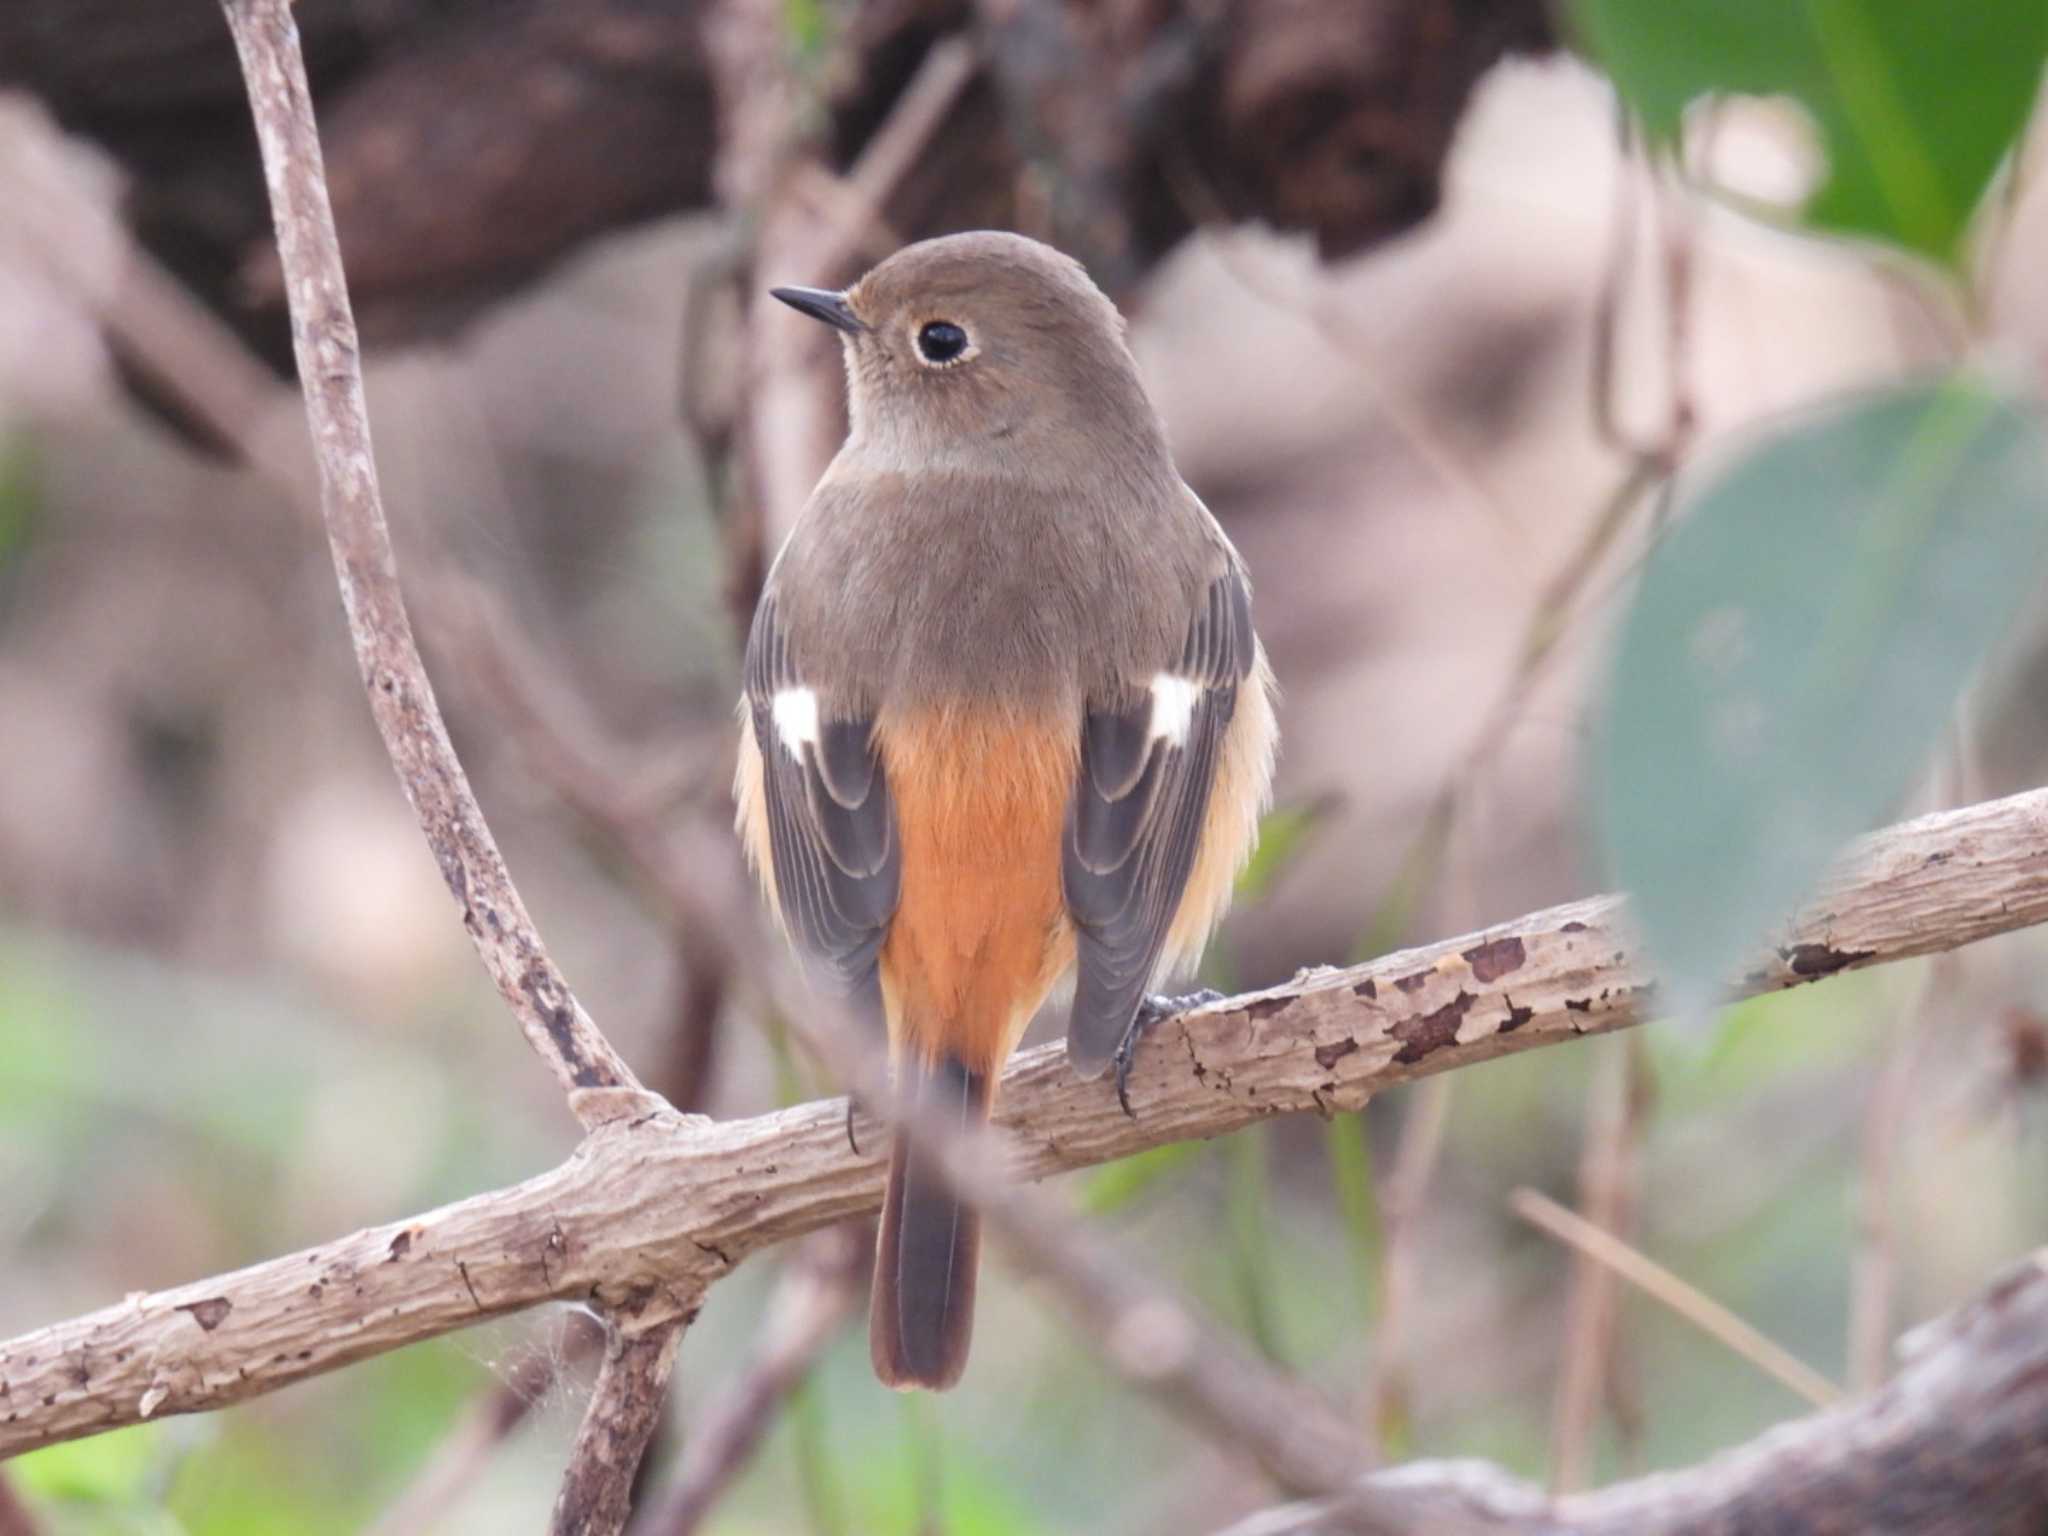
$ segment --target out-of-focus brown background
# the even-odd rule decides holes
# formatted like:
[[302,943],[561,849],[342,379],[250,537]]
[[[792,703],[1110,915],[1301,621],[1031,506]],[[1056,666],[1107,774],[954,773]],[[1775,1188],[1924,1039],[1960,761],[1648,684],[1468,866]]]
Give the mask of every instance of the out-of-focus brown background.
[[[160,359],[275,367],[285,355],[226,36],[212,5],[168,5],[124,47],[125,8],[34,3],[0,35],[0,568],[0,1331],[11,1332],[522,1176],[567,1149],[573,1129],[480,976],[363,708],[323,539],[305,507],[210,433]],[[1004,218],[1075,245],[1120,296],[1185,472],[1244,549],[1284,697],[1281,801],[1307,828],[1223,932],[1211,979],[1236,985],[1495,920],[1602,885],[1582,814],[1583,705],[1648,512],[1587,561],[1583,549],[1626,465],[1596,426],[1596,312],[1615,310],[1621,427],[1644,445],[1666,438],[1675,376],[1699,441],[1940,356],[1941,327],[1873,263],[1651,181],[1619,154],[1612,98],[1532,7],[1441,7],[1471,42],[1429,100],[1383,101],[1365,70],[1348,87],[1394,124],[1442,121],[1446,145],[1302,107],[1219,42],[1236,71],[1205,117],[1118,76],[1122,105],[1159,140],[1087,159],[1088,115],[1042,78],[966,84],[886,209],[904,231]],[[717,972],[547,754],[556,735],[590,744],[612,794],[730,900],[730,849],[699,834],[721,810],[747,563],[773,544],[776,452],[801,460],[835,429],[754,418],[777,371],[831,382],[800,328],[744,316],[762,281],[835,282],[888,246],[834,199],[931,37],[886,23],[919,7],[791,8],[752,122],[714,87],[761,46],[708,7],[516,7],[489,28],[455,5],[431,35],[402,1],[302,8],[370,354],[370,410],[405,580],[456,739],[535,916],[591,1011],[636,1065],[686,1074],[709,1113],[753,1113],[793,1089],[739,979]],[[1948,1306],[2042,1230],[2022,1052],[2040,995],[2024,939],[1968,954],[1917,1032],[1906,1093],[1883,1084],[1924,985],[1911,967],[1750,1006],[1706,1047],[1655,1036],[1635,1047],[1634,1239],[1829,1374],[1843,1374],[1849,1267],[1873,1122],[1896,1144],[1899,1324]],[[1443,1154],[1409,1223],[1340,1210],[1325,1127],[1278,1124],[1180,1158],[1132,1193],[1090,1183],[1124,1246],[1367,1415],[1401,1453],[1481,1453],[1538,1474],[1554,1448],[1553,1395],[1571,1264],[1504,1207],[1520,1183],[1575,1201],[1592,1048],[1495,1065],[1373,1106],[1363,1142],[1381,1176],[1415,1150],[1416,1095],[1442,1093]],[[856,1332],[837,1346],[712,1529],[976,1531],[1186,1531],[1257,1497],[1259,1487],[1125,1394],[996,1264],[968,1383],[940,1405],[883,1397]],[[531,1318],[415,1350],[212,1418],[161,1425],[28,1458],[15,1475],[60,1530],[353,1531],[396,1498],[470,1400],[562,1347],[554,1319]],[[1626,1299],[1593,1454],[1597,1476],[1696,1459],[1796,1409],[1781,1389],[1637,1296]],[[558,1384],[435,1530],[531,1529],[548,1499],[578,1391]],[[1719,179],[1783,201],[1813,174],[1798,122],[1764,106],[1725,111],[1694,151]],[[771,1264],[718,1289],[678,1370],[678,1434],[746,1349]],[[2038,689],[1987,688],[1971,794],[2038,781],[2048,720]],[[2019,206],[1993,300],[2004,342],[2041,359],[2048,195]],[[231,372],[203,383],[273,466],[304,459],[301,407],[283,385]],[[189,305],[240,333],[138,361],[136,337]],[[1344,206],[1313,159],[1345,132],[1383,158]],[[529,654],[566,700],[523,720],[497,668]],[[1037,102],[1056,141],[991,158],[992,124]],[[1384,1254],[1394,1240],[1413,1283],[1388,1338]],[[135,297],[135,239],[182,292]],[[1672,264],[1687,274],[1682,342],[1670,331]],[[1517,657],[1555,632],[1556,650],[1521,684]],[[534,144],[499,120],[559,114]],[[576,64],[527,45],[570,35]]]

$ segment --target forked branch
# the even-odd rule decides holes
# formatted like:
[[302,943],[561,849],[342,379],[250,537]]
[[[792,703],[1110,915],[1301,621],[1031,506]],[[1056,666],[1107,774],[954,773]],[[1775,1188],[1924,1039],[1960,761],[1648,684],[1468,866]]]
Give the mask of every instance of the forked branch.
[[[165,1414],[213,1409],[422,1338],[555,1299],[642,1314],[695,1307],[710,1282],[757,1249],[878,1205],[880,1136],[863,1130],[858,1153],[847,1144],[844,1100],[832,1100],[721,1124],[659,1110],[602,1124],[563,1166],[524,1183],[197,1284],[150,1294],[0,1344],[0,1456]],[[1075,1080],[1058,1046],[1023,1053],[1006,1072],[1000,1114],[1025,1177],[1089,1166],[1170,1142],[1219,1135],[1274,1114],[1353,1110],[1393,1083],[1644,1022],[1652,1015],[1652,979],[1627,933],[1619,898],[1600,897],[1538,912],[1495,928],[1227,1000],[1162,1024],[1140,1053],[1131,1082],[1135,1119],[1121,1114],[1109,1086]],[[2048,920],[2048,791],[2037,791],[1893,826],[1854,847],[1819,899],[1735,987],[1743,995],[1782,989],[1834,973],[1948,949]]]

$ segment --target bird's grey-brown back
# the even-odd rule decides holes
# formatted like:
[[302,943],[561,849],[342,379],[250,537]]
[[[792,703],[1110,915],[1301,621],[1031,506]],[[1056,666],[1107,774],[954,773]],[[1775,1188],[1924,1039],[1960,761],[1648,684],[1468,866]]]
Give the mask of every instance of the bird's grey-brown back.
[[[1174,470],[1162,425],[1143,388],[1116,310],[1071,259],[1017,236],[984,233],[931,240],[896,253],[849,290],[845,300],[861,328],[845,335],[851,432],[800,520],[774,575],[783,625],[807,675],[844,704],[866,711],[1001,698],[1020,708],[1068,710],[1134,681],[1178,655],[1193,605],[1233,557],[1219,530]],[[959,355],[939,362],[926,355],[927,327],[954,326],[965,336]]]
[[[1074,973],[1068,1060],[1086,1077],[1116,1061],[1121,1095],[1144,987],[1205,942],[1253,839],[1273,760],[1271,703],[1242,570],[1221,531],[1178,476],[1112,306],[1067,258],[1014,236],[970,235],[909,247],[848,291],[778,289],[775,296],[845,334],[852,431],[780,555],[751,638],[737,799],[747,844],[798,945],[881,1016],[902,1090],[933,1113],[981,1119],[1025,1026],[1063,975]],[[943,1388],[957,1381],[968,1356],[978,1239],[976,1217],[899,1134],[878,1233],[870,1344],[878,1377],[891,1385]]]

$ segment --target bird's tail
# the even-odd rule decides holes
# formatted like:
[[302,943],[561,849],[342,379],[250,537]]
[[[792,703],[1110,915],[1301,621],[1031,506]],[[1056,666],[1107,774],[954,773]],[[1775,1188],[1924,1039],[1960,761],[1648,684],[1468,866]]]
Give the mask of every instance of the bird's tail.
[[[971,1340],[980,1234],[979,1213],[962,1205],[936,1169],[928,1152],[915,1147],[900,1130],[893,1144],[887,1192],[881,1218],[873,1285],[870,1336],[874,1369],[883,1383],[898,1388],[946,1389],[957,1383],[965,1365]],[[907,1106],[916,1113],[961,1128],[985,1120],[990,1110],[989,1079],[948,1054],[926,1062],[913,1050],[903,1052],[900,1086]]]

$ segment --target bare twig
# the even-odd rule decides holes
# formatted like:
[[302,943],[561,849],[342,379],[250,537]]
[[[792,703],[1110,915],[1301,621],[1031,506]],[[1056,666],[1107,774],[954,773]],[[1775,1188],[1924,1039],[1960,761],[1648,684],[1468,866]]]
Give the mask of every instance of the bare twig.
[[622,1530],[629,1515],[633,1477],[659,1422],[669,1377],[688,1317],[663,1319],[647,1328],[630,1332],[614,1326],[608,1337],[605,1355],[574,1445],[553,1512],[550,1536],[593,1536]]
[[469,685],[524,768],[605,843],[672,930],[700,950],[713,949],[727,970],[753,942],[753,901],[730,829],[729,799],[733,743],[729,730],[702,730],[662,754],[687,757],[692,766],[686,776],[663,773],[663,783],[690,782],[718,787],[689,816],[675,817],[669,797],[627,770],[624,753],[608,742],[578,692],[550,660],[527,640],[493,591],[451,572],[436,575],[432,638],[461,681]]
[[1517,1214],[1586,1257],[1614,1271],[1809,1403],[1826,1408],[1841,1399],[1840,1389],[1716,1301],[1613,1235],[1536,1191],[1526,1188],[1515,1191],[1509,1202]]
[[[1618,1306],[1613,1269],[1582,1251],[1573,1278],[1553,1420],[1551,1487],[1558,1492],[1572,1492],[1586,1485],[1590,1469],[1592,1433],[1612,1371]],[[1597,1041],[1579,1175],[1580,1213],[1590,1226],[1612,1234],[1628,1234],[1633,1226],[1636,1207],[1634,1153],[1638,1139],[1635,1049],[1639,1040],[1633,1037]]]
[[1621,314],[1634,269],[1642,171],[1633,116],[1626,104],[1616,101],[1614,111],[1616,134],[1615,180],[1609,214],[1608,243],[1603,274],[1595,286],[1591,326],[1591,367],[1590,390],[1594,435],[1609,448],[1631,458],[1640,456],[1618,421],[1616,378],[1618,371]]
[[1625,460],[1618,479],[1598,505],[1575,546],[1544,583],[1524,625],[1511,668],[1464,751],[1446,775],[1398,867],[1394,884],[1403,911],[1412,911],[1477,784],[1522,717],[1540,679],[1577,623],[1599,604],[1591,598],[1593,580],[1628,529],[1639,504],[1662,481],[1663,492],[1653,503],[1652,530],[1661,527],[1669,508],[1670,476],[1689,446],[1696,421],[1688,377],[1694,260],[1691,225],[1669,203],[1653,168],[1647,173],[1662,217],[1669,418],[1661,437],[1634,443],[1618,424],[1614,405],[1618,319],[1634,249],[1634,161],[1625,117],[1608,275],[1599,288],[1593,320],[1593,415],[1596,434],[1623,451]]
[[1592,398],[1595,434],[1623,452],[1625,461],[1617,482],[1598,506],[1576,545],[1544,584],[1524,626],[1510,672],[1469,743],[1444,780],[1398,868],[1397,884],[1410,908],[1481,775],[1503,747],[1532,696],[1534,685],[1557,655],[1575,623],[1594,605],[1588,599],[1594,577],[1620,540],[1645,496],[1662,481],[1665,493],[1653,501],[1652,532],[1661,527],[1669,509],[1670,477],[1690,446],[1697,415],[1689,381],[1693,281],[1696,263],[1690,216],[1677,208],[1654,164],[1646,168],[1662,235],[1666,358],[1670,414],[1661,435],[1638,443],[1621,427],[1615,406],[1619,315],[1633,263],[1635,213],[1633,136],[1624,117],[1608,274],[1598,289],[1593,320]]
[[[1646,149],[1625,111],[1618,114],[1617,181],[1607,270],[1597,289],[1593,316],[1591,393],[1596,437],[1627,459],[1669,473],[1682,456],[1696,426],[1697,416],[1689,375],[1693,280],[1696,263],[1690,211],[1681,206],[1662,169],[1661,151]],[[1640,185],[1648,187],[1647,203],[1660,237],[1664,355],[1667,381],[1666,422],[1653,436],[1637,439],[1621,421],[1619,372],[1621,318],[1635,265],[1635,236]]]
[[[964,38],[945,38],[932,46],[843,181],[830,175],[811,148],[793,137],[788,125],[805,114],[767,111],[763,103],[791,101],[800,93],[788,67],[779,9],[760,0],[724,0],[712,38],[727,139],[720,166],[730,203],[751,210],[756,222],[748,322],[756,343],[743,354],[748,376],[740,423],[764,550],[779,548],[834,450],[840,433],[837,339],[764,297],[770,282],[832,283],[850,275],[847,265],[872,247],[886,205],[936,134],[979,66],[973,47]],[[810,192],[821,185],[833,187],[830,208],[821,212]]]
[[[359,354],[306,80],[288,0],[222,0],[246,81],[269,184],[298,363],[321,484],[320,496],[357,658],[380,734],[485,966],[535,1048],[566,1089],[637,1089],[637,1081],[577,1001],[535,932],[453,749],[414,642],[397,579],[395,556],[380,498],[363,393]],[[589,1101],[580,1116],[588,1127],[602,1111]]]
[[[121,281],[107,294],[87,293],[123,354],[180,405],[188,418],[289,498],[313,509],[316,491],[306,463],[281,440],[259,430],[261,404],[277,389],[268,372],[243,344],[141,248],[123,242]],[[637,870],[661,869],[661,877],[648,880],[679,925],[679,948],[688,952],[684,1007],[687,1015],[714,1012],[724,975],[716,925],[684,922],[707,911],[734,912],[715,880],[683,881],[649,851],[652,800],[577,754],[589,731],[559,730],[543,739],[557,748],[554,779],[590,791],[583,802],[572,792],[563,797],[604,824],[638,860]],[[534,1367],[486,1393],[415,1483],[375,1528],[389,1536],[429,1527],[554,1381],[554,1365],[538,1356]],[[700,1078],[708,1062],[709,1031],[686,1020],[678,1043]],[[564,1324],[554,1355],[574,1358],[586,1333],[580,1317]],[[455,627],[470,610],[463,589],[449,592]],[[575,1103],[583,1112],[611,1110],[605,1097],[580,1096]],[[586,801],[601,797],[609,816],[597,817]],[[515,703],[532,705],[529,695],[506,686]],[[560,711],[563,689],[545,701]],[[689,1108],[693,1094],[674,1100]],[[443,869],[460,872],[442,855]],[[581,722],[580,711],[560,715]],[[309,417],[319,404],[309,395]],[[545,690],[537,676],[530,687]]]
[[1897,1237],[1893,1203],[1898,1148],[1911,1107],[1925,1040],[1930,1036],[1929,1017],[1945,997],[1954,996],[1960,969],[1955,954],[1933,956],[1921,981],[1894,1021],[1884,1048],[1884,1059],[1863,1114],[1854,1197],[1855,1238],[1851,1258],[1846,1374],[1852,1391],[1870,1391],[1883,1383],[1891,1355]]
[[[646,1092],[573,995],[531,922],[453,749],[414,641],[378,488],[356,336],[305,72],[289,0],[222,0],[252,108],[268,185],[300,376],[320,481],[320,501],[358,663],[383,742],[483,963],[535,1049],[554,1072],[587,1130],[661,1102]],[[655,1427],[681,1332],[696,1311],[651,1292],[627,1299],[607,1314],[608,1349],[555,1506],[558,1536],[606,1536],[624,1526],[632,1477]],[[455,1265],[475,1302],[473,1277],[460,1259]]]
[[[1909,1000],[1897,1012],[1883,1047],[1884,1059],[1864,1109],[1854,1196],[1854,1236],[1850,1264],[1849,1315],[1846,1346],[1848,1382],[1852,1390],[1865,1391],[1879,1387],[1887,1373],[1892,1341],[1897,1237],[1893,1197],[1899,1148],[1912,1110],[1924,1045],[1934,1033],[1930,1022],[1945,1000],[1957,995],[1962,979],[1961,958],[1953,952],[1932,956]],[[1972,703],[1968,695],[1958,708],[1945,750],[1928,785],[1934,806],[1944,809],[1968,801],[1982,780],[1975,753]]]
[[534,1405],[552,1389],[559,1374],[555,1356],[578,1357],[602,1344],[606,1334],[590,1315],[577,1311],[556,1332],[554,1349],[535,1353],[479,1397],[454,1429],[443,1436],[430,1459],[397,1500],[366,1531],[363,1536],[419,1536],[439,1529],[446,1513],[486,1468],[494,1454],[528,1417]]
[[1230,218],[1221,201],[1184,156],[1167,160],[1168,184],[1196,224],[1212,233],[1211,246],[1225,272],[1244,290],[1271,307],[1306,319],[1313,335],[1345,358],[1386,424],[1439,482],[1489,522],[1494,531],[1520,537],[1524,532],[1504,501],[1489,487],[1446,425],[1433,421],[1422,407],[1407,398],[1385,373],[1385,340],[1361,329],[1346,307],[1330,299],[1328,287],[1320,282],[1304,297],[1267,273],[1236,241]]
[[0,1474],[0,1536],[40,1536],[40,1528],[34,1517],[6,1477]]
[[[588,1135],[569,1163],[522,1184],[219,1277],[152,1294],[0,1343],[0,1456],[166,1414],[221,1407],[395,1347],[553,1299],[688,1311],[713,1281],[759,1247],[876,1207],[881,1189],[875,1137],[848,1148],[843,1100],[717,1125],[660,1111],[607,1123]],[[1532,914],[1512,923],[1212,1005],[1162,1023],[1139,1055],[1130,1081],[1136,1119],[1120,1113],[1110,1087],[1075,1081],[1058,1046],[1021,1054],[1006,1071],[999,1117],[1014,1140],[1014,1172],[1030,1177],[1085,1166],[1174,1141],[1222,1134],[1273,1114],[1353,1111],[1390,1085],[1504,1055],[1641,1023],[1655,1013],[1650,972],[1633,954],[1621,901],[1603,896]],[[2048,921],[2048,790],[1901,823],[1852,847],[1804,916],[1734,986],[1741,995],[1773,991],[1845,970],[1943,950]]]
[[1409,1313],[1419,1265],[1415,1231],[1442,1148],[1453,1084],[1447,1077],[1428,1080],[1414,1091],[1382,1198],[1383,1254],[1379,1308],[1375,1319],[1373,1357],[1365,1395],[1368,1426],[1383,1453],[1392,1458],[1404,1444],[1411,1414]]
[[[1253,1461],[1281,1488],[1338,1488],[1367,1461],[1365,1441],[1319,1398],[1228,1336],[1207,1327],[1180,1300],[1144,1281],[1102,1242],[1081,1242],[1042,1200],[968,1159],[957,1159],[949,1178],[983,1210],[989,1229],[1020,1272],[1043,1281],[1086,1334],[1104,1345],[1109,1363],[1202,1432],[1219,1449]],[[1384,1508],[1358,1512],[1360,1531],[1399,1533],[1406,1525]]]
[[744,1373],[711,1405],[687,1441],[681,1465],[670,1491],[634,1522],[633,1536],[690,1536],[750,1462],[780,1408],[851,1318],[861,1293],[860,1278],[872,1245],[860,1243],[853,1227],[843,1224],[817,1234],[791,1259],[771,1296],[755,1354]]
[[934,42],[843,180],[830,178],[839,187],[834,210],[815,255],[821,281],[856,255],[885,255],[901,239],[882,221],[882,211],[936,135],[980,66],[975,47],[966,38],[957,36]]
[[1654,462],[1643,458],[1632,463],[1599,506],[1570,554],[1557,566],[1535,600],[1523,628],[1509,675],[1502,683],[1469,742],[1442,781],[1390,884],[1399,897],[1399,922],[1375,921],[1371,938],[1376,942],[1406,920],[1456,830],[1460,813],[1521,718],[1542,675],[1558,655],[1575,622],[1589,609],[1590,583],[1661,473]]
[[[822,1001],[804,1026],[814,1051],[859,1102],[880,1109],[886,1124],[912,1139],[958,1196],[979,1209],[988,1231],[1020,1272],[1041,1282],[1114,1368],[1202,1432],[1214,1445],[1252,1460],[1282,1489],[1329,1492],[1345,1485],[1367,1460],[1362,1440],[1325,1401],[1229,1336],[1212,1329],[1164,1287],[1149,1283],[1102,1239],[1084,1239],[1074,1222],[1050,1202],[1018,1184],[1005,1164],[1017,1161],[1016,1150],[1002,1131],[965,1129],[904,1102],[860,1030]],[[1361,1532],[1398,1531],[1401,1525],[1378,1510],[1356,1513]],[[789,1017],[801,1018],[801,999],[784,1006]]]
[[[804,270],[818,231],[815,213],[796,193],[803,164],[819,161],[814,148],[798,137],[797,125],[815,120],[789,60],[780,5],[774,0],[722,0],[708,14],[706,37],[722,127],[716,179],[725,205],[747,211],[751,249],[742,301],[746,339],[735,365],[744,373],[736,432],[752,536],[768,559],[782,545],[840,435],[834,381],[837,341],[767,299],[762,288],[773,282],[827,283],[829,273]],[[772,271],[785,263],[799,275]]]
[[[572,1372],[606,1343],[606,1329],[590,1313],[572,1308],[552,1329],[551,1343],[521,1363],[518,1369],[478,1394],[460,1422],[443,1439],[415,1479],[370,1530],[367,1536],[412,1536],[437,1529],[443,1514],[485,1469],[498,1449],[515,1433],[563,1375]],[[727,979],[724,952],[698,954],[687,931],[680,936],[678,962],[683,974],[678,986],[677,1017],[667,1039],[667,1053],[648,1084],[685,1113],[699,1108],[708,1089],[720,1002]]]
[[[1366,1478],[1364,1487],[1408,1499],[1418,1532],[1437,1532],[1445,1519],[1462,1518],[1470,1529],[1526,1536],[1639,1536],[1646,1532],[1771,1532],[1773,1536],[1830,1536],[1843,1532],[1911,1532],[1915,1536],[2037,1536],[2048,1502],[2048,1250],[2040,1251],[1997,1279],[1976,1300],[1907,1337],[1902,1370],[1883,1390],[1844,1406],[1773,1429],[1752,1442],[1700,1465],[1555,1500],[1481,1462],[1418,1463]],[[1221,1536],[1306,1536],[1344,1529],[1337,1500],[1269,1511],[1233,1526]]]

